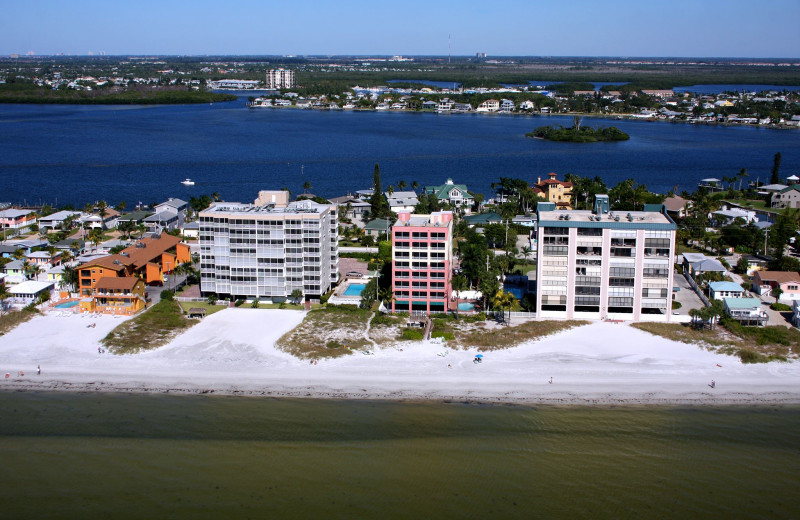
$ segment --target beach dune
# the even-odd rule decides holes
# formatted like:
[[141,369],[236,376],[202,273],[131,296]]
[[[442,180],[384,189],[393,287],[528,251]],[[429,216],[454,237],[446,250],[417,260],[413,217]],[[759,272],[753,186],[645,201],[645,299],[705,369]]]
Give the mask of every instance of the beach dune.
[[[800,403],[800,362],[745,365],[735,358],[651,335],[621,323],[596,322],[508,349],[485,352],[482,364],[473,363],[476,349],[457,350],[426,342],[412,342],[376,350],[372,356],[360,352],[311,364],[274,348],[279,337],[301,323],[304,315],[301,311],[254,309],[227,309],[209,316],[161,349],[121,356],[98,352],[101,339],[122,321],[113,317],[40,315],[0,338],[0,389],[15,390],[99,391],[199,393],[285,397],[384,399],[421,399],[548,404],[725,404]],[[41,375],[36,374],[37,364],[43,369]]]

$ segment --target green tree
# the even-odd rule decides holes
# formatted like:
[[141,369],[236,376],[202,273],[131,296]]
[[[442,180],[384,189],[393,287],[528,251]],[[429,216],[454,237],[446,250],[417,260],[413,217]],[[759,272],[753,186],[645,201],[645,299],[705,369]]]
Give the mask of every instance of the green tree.
[[303,297],[303,291],[300,289],[294,289],[290,294],[290,300],[295,304],[299,304],[301,300]]
[[509,292],[498,290],[492,299],[492,302],[495,309],[499,309],[502,313],[502,317],[504,322],[508,323],[505,318],[505,312],[506,310],[510,311],[516,298]]
[[66,287],[72,292],[76,292],[78,287],[79,279],[79,271],[75,267],[67,265],[64,268],[61,275],[61,284]]
[[307,181],[304,182],[302,188],[303,186],[304,193],[307,193],[312,187],[312,186],[311,182],[307,180]]
[[771,177],[770,184],[779,184],[780,182],[779,172],[782,158],[780,152],[778,152],[774,155],[773,162],[773,166],[771,170]]
[[387,218],[390,212],[387,201],[384,196],[382,188],[379,163],[376,163],[374,168],[373,179],[373,193],[370,199],[371,208],[370,215],[370,219]]

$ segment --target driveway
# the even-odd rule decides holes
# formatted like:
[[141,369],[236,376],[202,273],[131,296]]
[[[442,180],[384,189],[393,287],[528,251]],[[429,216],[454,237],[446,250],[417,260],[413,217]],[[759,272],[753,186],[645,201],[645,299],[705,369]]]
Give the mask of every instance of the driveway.
[[680,309],[671,312],[675,313],[676,312],[680,315],[688,315],[689,309],[699,309],[705,306],[703,302],[689,284],[683,275],[680,275],[676,273],[674,277],[674,286],[681,288],[675,295],[675,301],[678,301],[682,305]]

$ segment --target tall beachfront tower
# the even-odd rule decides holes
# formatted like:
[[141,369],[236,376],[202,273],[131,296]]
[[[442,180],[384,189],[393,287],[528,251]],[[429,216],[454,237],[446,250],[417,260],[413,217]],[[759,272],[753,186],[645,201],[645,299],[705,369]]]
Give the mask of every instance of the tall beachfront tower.
[[214,294],[223,297],[269,300],[280,302],[297,289],[302,291],[307,300],[315,300],[327,292],[338,279],[338,222],[336,205],[318,204],[308,199],[289,203],[286,191],[262,191],[254,204],[219,202],[200,212],[201,291],[204,296]]
[[538,209],[537,253],[537,317],[554,318],[617,319],[637,321],[670,321],[673,286],[673,262],[676,238],[676,225],[667,214],[663,205],[645,205],[642,211],[610,211],[608,195],[597,195],[593,211],[585,210],[556,210],[553,202],[539,202]]
[[426,215],[419,215],[408,212],[400,212],[396,223],[392,228],[392,289],[394,297],[393,307],[394,311],[447,312],[451,292],[452,264],[453,214],[449,211],[441,211]]
[[267,88],[274,89],[285,89],[294,87],[295,83],[295,75],[293,70],[287,69],[270,69],[266,74],[266,82]]

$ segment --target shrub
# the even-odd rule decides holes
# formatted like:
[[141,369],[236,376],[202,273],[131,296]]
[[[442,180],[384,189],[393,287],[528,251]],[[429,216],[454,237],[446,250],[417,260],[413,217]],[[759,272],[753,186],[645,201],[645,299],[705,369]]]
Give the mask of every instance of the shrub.
[[414,341],[423,340],[423,332],[419,330],[409,328],[409,329],[404,330],[402,335],[402,339]]
[[769,307],[773,310],[783,312],[788,311],[792,311],[792,307],[786,304],[780,303],[774,303]]
[[674,300],[672,302],[672,309],[675,310],[680,309],[682,306],[683,305],[679,302]]
[[333,340],[331,340],[326,343],[326,348],[331,349],[340,349],[345,347],[346,346],[342,344],[337,341]]
[[160,294],[160,296],[161,300],[168,301],[173,301],[174,299],[174,291],[170,290],[162,290]]
[[245,300],[241,299],[237,299],[234,304],[235,307],[239,307],[244,304]]
[[769,361],[768,357],[752,349],[747,348],[743,348],[738,350],[737,354],[741,360],[743,364],[760,363],[765,363]]
[[435,338],[440,338],[440,337],[447,341],[455,340],[455,336],[452,332],[448,332],[438,331],[432,333],[432,337]]

